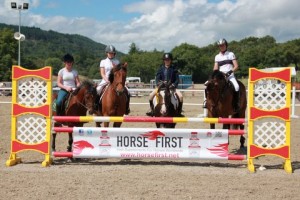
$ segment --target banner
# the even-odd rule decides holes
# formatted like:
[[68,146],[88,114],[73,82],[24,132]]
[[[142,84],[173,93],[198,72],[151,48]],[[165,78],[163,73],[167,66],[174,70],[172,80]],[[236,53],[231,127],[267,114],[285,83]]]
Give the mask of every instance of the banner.
[[228,130],[218,129],[164,129],[142,128],[107,128],[85,127],[74,127],[73,132],[73,158],[106,158],[110,157],[123,158],[133,158],[184,159],[228,159]]

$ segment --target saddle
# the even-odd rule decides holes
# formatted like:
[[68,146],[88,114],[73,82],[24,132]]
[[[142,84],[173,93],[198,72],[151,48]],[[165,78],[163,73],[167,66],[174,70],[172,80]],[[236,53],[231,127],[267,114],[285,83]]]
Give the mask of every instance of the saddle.
[[[65,115],[66,109],[68,108],[70,100],[72,96],[71,93],[69,93],[64,97],[61,107],[62,113],[60,114]],[[53,101],[52,107],[52,111],[56,112],[56,105],[57,95]]]
[[97,94],[95,105],[95,109],[99,111],[100,112],[99,115],[102,115],[102,100],[103,96],[107,90],[107,89],[110,84],[109,83],[105,85],[102,89],[99,94]]

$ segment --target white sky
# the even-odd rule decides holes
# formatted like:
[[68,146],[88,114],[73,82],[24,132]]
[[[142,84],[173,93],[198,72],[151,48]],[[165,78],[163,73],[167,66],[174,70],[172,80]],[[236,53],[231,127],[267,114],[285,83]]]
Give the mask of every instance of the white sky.
[[[17,3],[29,2],[29,10],[21,12],[22,25],[40,28],[44,30],[53,30],[61,33],[78,34],[88,37],[97,42],[105,44],[112,44],[120,51],[127,53],[130,45],[133,41],[140,49],[150,51],[156,49],[158,50],[169,51],[184,42],[201,47],[213,43],[219,39],[224,37],[229,41],[242,39],[249,36],[260,37],[267,35],[273,36],[279,42],[300,38],[300,14],[299,10],[300,4],[300,0],[225,0],[223,1],[217,0],[109,0],[24,0],[16,0]],[[0,22],[8,24],[18,25],[18,11],[12,10],[10,4],[12,0],[2,0],[0,3]]]

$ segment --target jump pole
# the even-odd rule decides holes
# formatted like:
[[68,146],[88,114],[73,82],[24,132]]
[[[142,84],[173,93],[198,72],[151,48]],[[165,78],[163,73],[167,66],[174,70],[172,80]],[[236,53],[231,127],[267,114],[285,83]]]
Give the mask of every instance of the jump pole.
[[96,116],[53,116],[53,120],[57,122],[142,122],[169,123],[182,123],[195,122],[212,123],[233,124],[241,124],[246,123],[246,119],[242,118],[197,118],[175,117],[158,117],[128,116],[121,117],[113,116],[108,117]]

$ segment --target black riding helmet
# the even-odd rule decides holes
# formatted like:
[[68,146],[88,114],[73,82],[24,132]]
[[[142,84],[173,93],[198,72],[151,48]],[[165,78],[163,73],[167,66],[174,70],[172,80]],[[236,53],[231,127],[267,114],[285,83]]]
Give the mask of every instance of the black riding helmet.
[[68,53],[69,54],[65,54],[63,57],[63,62],[74,62],[74,59],[72,55]]
[[173,59],[173,57],[171,53],[164,53],[163,56],[162,60],[163,58],[163,60],[168,59],[174,60]]

